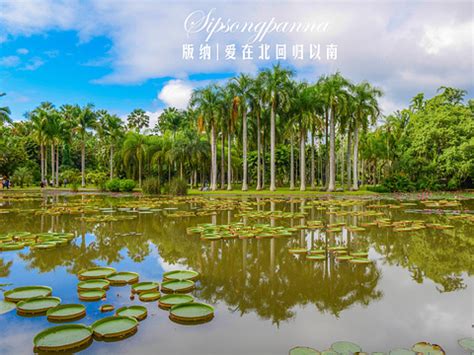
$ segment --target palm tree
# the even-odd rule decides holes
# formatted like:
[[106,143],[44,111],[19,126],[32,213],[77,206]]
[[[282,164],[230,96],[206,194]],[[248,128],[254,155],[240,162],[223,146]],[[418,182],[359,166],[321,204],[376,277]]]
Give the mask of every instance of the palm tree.
[[110,146],[109,165],[109,175],[111,180],[114,175],[113,165],[114,149],[116,145],[119,140],[123,135],[123,127],[122,120],[116,115],[111,115],[105,110],[98,110],[97,113],[99,120],[100,124],[98,128],[99,133]]
[[377,98],[381,97],[383,93],[380,89],[372,86],[366,81],[352,87],[353,103],[353,107],[354,111],[353,118],[354,147],[353,158],[353,190],[358,190],[358,160],[359,128],[366,130],[370,122],[373,125],[380,113],[380,109],[378,103]]
[[345,111],[349,96],[348,89],[350,85],[349,81],[344,78],[339,72],[327,77],[323,77],[319,82],[322,87],[322,94],[324,98],[326,115],[330,113],[330,121],[329,125],[330,131],[330,143],[329,166],[329,176],[328,191],[331,192],[335,190],[335,175],[336,171],[335,162],[335,129],[337,116]]
[[248,92],[249,96],[250,114],[255,117],[257,142],[257,181],[256,190],[262,190],[262,170],[261,166],[262,160],[261,154],[262,150],[261,135],[261,118],[263,107],[263,102],[262,98],[263,94],[263,77],[261,72],[254,81],[253,79],[252,84]]
[[293,73],[291,70],[282,68],[279,64],[273,65],[272,69],[268,69],[264,70],[262,75],[264,82],[264,88],[263,97],[270,107],[270,191],[276,191],[275,149],[276,138],[275,129],[275,115],[283,112],[287,110],[289,105],[289,97],[288,93],[289,85],[289,80]]
[[88,130],[96,128],[97,124],[96,118],[96,114],[93,109],[93,104],[89,104],[82,108],[77,118],[75,130],[79,134],[81,141],[81,186],[85,188],[85,154],[86,136]]
[[210,85],[194,91],[191,98],[191,106],[196,108],[199,114],[198,119],[198,131],[203,132],[206,125],[209,132],[210,130],[211,156],[211,178],[210,189],[214,192],[217,188],[217,157],[216,126],[218,118],[217,116],[218,112],[218,91],[216,85]]
[[147,153],[147,149],[146,136],[136,132],[131,131],[127,133],[124,141],[122,149],[122,153],[125,165],[129,165],[132,159],[138,163],[138,174],[139,186],[141,189],[142,181],[142,169],[143,161]]
[[58,186],[58,171],[59,167],[57,162],[57,158],[58,152],[56,151],[60,141],[61,137],[61,117],[58,112],[58,111],[53,108],[48,112],[47,119],[44,133],[46,141],[50,144],[51,148],[51,180],[55,186]]
[[[2,125],[5,123],[12,123],[12,121],[10,117],[11,112],[9,108],[10,107],[5,106],[4,107],[0,107],[0,125]],[[4,96],[7,94],[5,93],[0,93],[0,97]]]
[[39,106],[29,113],[27,115],[32,123],[34,134],[33,132],[34,137],[40,148],[40,161],[41,181],[45,181],[47,173],[46,150],[46,130],[48,119],[48,117],[53,109],[53,105],[49,102],[42,102]]
[[135,109],[127,116],[127,120],[129,129],[134,130],[138,132],[144,128],[147,128],[149,125],[149,117],[143,109]]

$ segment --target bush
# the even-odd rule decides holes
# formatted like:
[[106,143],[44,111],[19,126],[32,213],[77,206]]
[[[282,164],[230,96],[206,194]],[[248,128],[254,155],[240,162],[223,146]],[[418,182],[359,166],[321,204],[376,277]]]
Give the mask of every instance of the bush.
[[108,179],[108,175],[106,172],[98,171],[93,171],[86,174],[86,182],[94,185],[102,191],[106,191],[106,183]]
[[125,179],[120,181],[120,191],[123,192],[128,192],[133,191],[136,185],[135,181],[130,179]]
[[395,174],[386,178],[383,182],[382,186],[389,191],[394,192],[410,192],[415,190],[416,189],[414,185],[406,175],[400,174]]
[[12,183],[13,181],[14,185],[18,185],[22,188],[25,185],[29,186],[33,181],[33,175],[31,171],[27,167],[23,166],[16,169],[12,178]]
[[172,181],[166,184],[164,189],[166,193],[173,195],[187,195],[188,190],[188,186],[187,182],[183,179],[178,178],[174,178]]
[[119,192],[120,190],[121,183],[120,179],[115,178],[108,181],[107,181],[105,185],[107,190],[113,192]]
[[160,194],[161,191],[160,180],[159,178],[154,177],[152,178],[148,178],[143,181],[142,186],[142,192],[146,194]]
[[67,183],[68,184],[75,185],[79,185],[81,181],[81,174],[79,170],[75,169],[65,169],[67,170],[60,171],[59,178],[61,184],[63,184],[66,179]]
[[379,193],[387,193],[391,191],[386,187],[382,185],[376,185],[374,186],[367,186],[365,190]]

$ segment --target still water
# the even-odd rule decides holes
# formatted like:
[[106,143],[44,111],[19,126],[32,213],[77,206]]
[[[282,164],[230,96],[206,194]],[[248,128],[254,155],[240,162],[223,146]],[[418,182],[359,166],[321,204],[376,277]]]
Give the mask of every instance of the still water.
[[[43,232],[72,232],[77,236],[70,245],[52,250],[28,250],[0,252],[0,282],[2,290],[25,285],[46,285],[53,288],[53,295],[61,298],[63,303],[84,303],[87,307],[87,316],[77,323],[89,324],[113,313],[100,313],[100,304],[113,304],[116,309],[123,305],[142,304],[148,308],[148,317],[140,323],[138,332],[130,338],[117,342],[94,341],[83,353],[94,354],[287,354],[289,349],[298,345],[324,350],[337,340],[356,342],[367,352],[411,347],[415,342],[426,341],[441,345],[448,354],[464,354],[456,340],[472,336],[472,264],[474,223],[467,218],[451,219],[449,213],[419,213],[431,208],[417,201],[358,200],[343,204],[315,198],[208,198],[203,197],[146,199],[135,196],[75,195],[10,195],[0,196],[0,214],[0,234],[14,231]],[[190,326],[176,324],[169,320],[167,312],[158,308],[157,302],[145,303],[130,299],[130,287],[110,287],[106,301],[80,302],[76,291],[78,271],[89,267],[111,265],[119,271],[133,271],[140,274],[140,281],[161,281],[163,272],[176,269],[193,269],[202,274],[193,293],[195,299],[215,306],[215,318],[209,323]],[[452,230],[427,228],[408,232],[394,232],[393,227],[370,226],[357,233],[349,233],[344,226],[341,232],[326,234],[325,229],[301,230],[286,238],[201,240],[198,235],[187,235],[186,228],[205,223],[226,224],[242,222],[248,225],[263,223],[278,226],[296,226],[314,220],[322,221],[324,225],[342,223],[353,226],[382,218],[393,221],[412,220],[455,226]],[[0,354],[27,354],[33,351],[32,338],[41,330],[53,325],[43,316],[25,318],[12,311],[0,316]],[[332,256],[325,262],[314,262],[288,252],[288,248],[299,247],[313,248],[343,244],[355,250],[369,250],[370,265],[356,265],[335,261]],[[474,200],[463,200],[456,206],[435,209],[444,212],[474,209]],[[304,212],[304,217],[272,218],[263,211]],[[86,207],[96,211],[87,215],[77,212]],[[131,207],[133,212],[118,211],[115,207]],[[151,206],[154,210],[136,211],[139,206]],[[262,211],[258,217],[250,217],[247,212]],[[367,211],[381,212],[378,216],[363,215]],[[104,207],[114,207],[113,211],[99,211]],[[131,218],[113,220],[116,215]]]

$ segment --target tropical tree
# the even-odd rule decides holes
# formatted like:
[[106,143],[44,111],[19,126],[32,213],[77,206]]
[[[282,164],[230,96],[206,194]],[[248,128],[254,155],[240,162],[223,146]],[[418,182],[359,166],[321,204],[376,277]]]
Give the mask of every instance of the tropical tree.
[[122,120],[117,115],[113,115],[109,114],[106,110],[98,110],[97,113],[99,120],[98,132],[101,137],[108,143],[109,147],[109,176],[111,180],[114,176],[114,158],[115,148],[121,138],[123,137],[124,133]]
[[132,130],[134,130],[138,132],[142,130],[143,128],[147,128],[149,126],[149,122],[150,118],[143,109],[134,109],[127,117],[128,128]]
[[143,162],[147,153],[147,149],[146,136],[136,132],[131,131],[126,134],[122,149],[122,154],[124,161],[124,165],[129,165],[133,161],[137,162],[138,168],[138,176],[139,186],[141,189],[142,181],[142,170]]
[[[12,121],[10,117],[11,112],[9,108],[10,107],[5,106],[4,107],[0,107],[0,125],[2,125],[5,123],[12,123]],[[0,93],[0,97],[4,96],[7,94],[5,93]]]
[[75,123],[76,125],[74,129],[79,135],[81,143],[81,186],[85,187],[85,158],[86,150],[85,152],[86,142],[86,137],[89,129],[93,129],[97,127],[97,118],[96,113],[92,104],[88,104],[80,110],[80,112]]

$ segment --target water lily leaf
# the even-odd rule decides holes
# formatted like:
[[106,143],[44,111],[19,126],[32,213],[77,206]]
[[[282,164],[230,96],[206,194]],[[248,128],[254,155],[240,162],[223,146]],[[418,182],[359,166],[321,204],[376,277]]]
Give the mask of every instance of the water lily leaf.
[[458,341],[459,345],[464,349],[468,351],[474,352],[474,338],[464,338],[459,340]]
[[12,302],[1,300],[0,301],[0,315],[3,314],[4,314],[13,310],[16,308],[16,304]]
[[314,349],[309,347],[304,347],[298,346],[291,349],[290,348],[289,355],[319,355],[320,353],[320,352]]
[[331,345],[331,349],[335,351],[339,354],[345,355],[349,355],[358,352],[362,351],[362,349],[356,344],[351,342],[345,341],[340,341],[336,342]]

